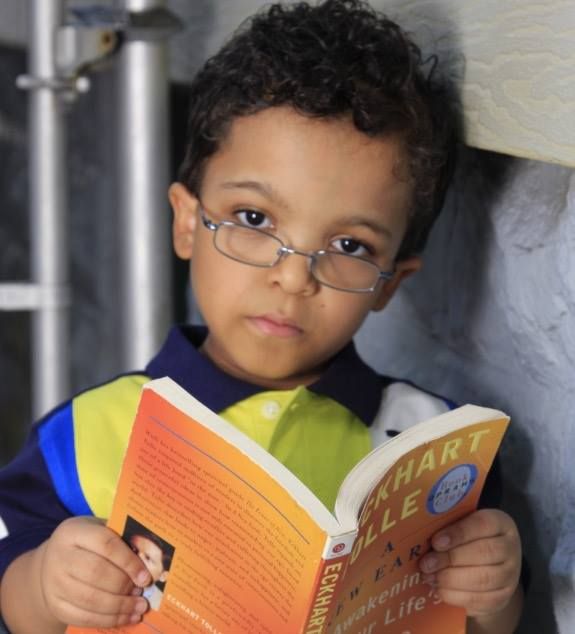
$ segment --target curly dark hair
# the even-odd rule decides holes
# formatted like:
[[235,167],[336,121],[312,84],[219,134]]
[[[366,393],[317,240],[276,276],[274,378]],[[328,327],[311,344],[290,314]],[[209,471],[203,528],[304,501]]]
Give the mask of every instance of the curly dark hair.
[[315,6],[302,2],[291,4],[273,4],[243,23],[233,36],[216,55],[209,59],[194,79],[191,88],[187,149],[178,179],[193,192],[199,194],[205,161],[216,152],[235,118],[276,106],[290,106],[305,116],[321,118],[350,118],[358,130],[373,138],[400,135],[405,146],[410,176],[415,184],[409,225],[398,255],[399,259],[421,252],[436,217],[441,209],[452,169],[457,130],[455,101],[448,85],[434,78],[435,59],[424,61],[418,48],[395,23],[360,0],[326,0]]

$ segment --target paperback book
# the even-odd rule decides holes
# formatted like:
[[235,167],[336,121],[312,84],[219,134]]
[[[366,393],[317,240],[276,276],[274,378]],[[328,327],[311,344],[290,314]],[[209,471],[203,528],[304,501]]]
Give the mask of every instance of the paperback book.
[[68,628],[68,634],[149,634],[153,632],[167,634],[465,634],[465,611],[440,602],[418,571],[418,561],[430,548],[430,535],[473,511],[510,419],[501,411],[467,405],[415,425],[376,448],[353,468],[341,486],[333,514],[307,488],[270,454],[166,377],[145,384],[128,446],[108,524],[135,549],[150,540],[162,554],[162,576],[145,591],[151,605],[141,624],[111,629]]

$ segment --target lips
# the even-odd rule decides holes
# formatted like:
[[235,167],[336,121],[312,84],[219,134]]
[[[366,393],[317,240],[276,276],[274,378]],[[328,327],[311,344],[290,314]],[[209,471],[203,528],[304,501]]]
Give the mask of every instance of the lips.
[[294,321],[275,315],[262,315],[250,318],[250,321],[255,328],[264,335],[286,338],[296,337],[301,335],[303,331]]

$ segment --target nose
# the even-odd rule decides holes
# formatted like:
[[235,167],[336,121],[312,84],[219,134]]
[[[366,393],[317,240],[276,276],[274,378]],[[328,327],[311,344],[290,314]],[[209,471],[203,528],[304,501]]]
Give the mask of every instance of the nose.
[[316,290],[318,283],[311,273],[310,264],[310,258],[307,254],[296,251],[285,252],[281,260],[273,267],[269,269],[270,278],[272,283],[280,286],[287,294],[301,294],[310,295]]

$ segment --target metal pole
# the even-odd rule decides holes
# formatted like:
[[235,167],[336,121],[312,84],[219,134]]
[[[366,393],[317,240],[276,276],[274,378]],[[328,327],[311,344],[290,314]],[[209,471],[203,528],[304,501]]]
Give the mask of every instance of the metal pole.
[[[167,47],[165,39],[151,41],[126,41],[120,51],[119,76],[119,200],[121,219],[121,287],[123,359],[126,369],[142,369],[157,350],[170,321],[170,252],[167,189],[169,183],[168,84]],[[135,12],[165,7],[164,0],[124,0],[124,9]]]
[[67,217],[65,165],[65,134],[63,105],[57,91],[47,85],[56,77],[54,37],[57,29],[63,22],[63,0],[29,0],[29,72],[31,77],[47,80],[46,84],[29,91],[29,140],[30,209],[32,260],[32,279],[43,291],[44,300],[32,315],[33,383],[33,413],[37,418],[69,395],[68,308],[59,298],[64,296],[68,279]]

